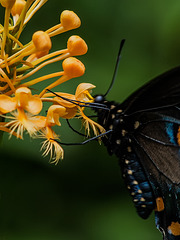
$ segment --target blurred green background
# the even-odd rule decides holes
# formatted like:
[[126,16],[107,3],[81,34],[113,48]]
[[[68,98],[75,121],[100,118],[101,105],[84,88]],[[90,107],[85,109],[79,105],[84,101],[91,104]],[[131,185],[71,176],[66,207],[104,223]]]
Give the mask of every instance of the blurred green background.
[[[33,141],[26,137],[24,141],[17,140],[13,137],[10,141],[5,133],[3,143],[1,147],[0,176],[0,240],[94,240],[130,240],[134,239],[143,240],[155,240],[162,239],[160,233],[155,229],[154,214],[146,221],[140,219],[137,215],[127,191],[122,181],[120,171],[116,157],[109,157],[103,145],[99,146],[95,141],[83,146],[75,146],[65,147],[65,159],[56,166],[48,163],[48,157],[43,159],[40,152],[40,140]],[[75,11],[80,17],[83,25],[78,29],[61,35],[53,39],[53,50],[65,48],[68,37],[74,34],[79,35],[86,40],[90,51],[84,56],[78,58],[86,65],[86,74],[81,78],[72,80],[61,85],[61,90],[73,93],[77,85],[81,82],[91,82],[97,86],[93,93],[105,93],[111,80],[121,39],[126,38],[126,42],[123,51],[117,79],[113,89],[107,98],[111,100],[122,101],[132,92],[143,84],[157,75],[171,68],[180,64],[180,0],[171,1],[167,0],[151,1],[138,0],[134,1],[120,0],[103,1],[63,0],[49,0],[46,4],[33,18],[27,26],[21,39],[25,43],[30,40],[33,32],[37,30],[44,30],[58,23],[60,12],[66,9]],[[59,130],[64,142],[82,142],[81,138],[70,130],[63,121],[63,127]],[[59,71],[62,64],[58,63],[43,69],[38,75]],[[0,8],[0,17],[3,18],[3,9]],[[81,125],[75,122],[74,126],[79,129]],[[42,84],[37,87],[42,89]]]

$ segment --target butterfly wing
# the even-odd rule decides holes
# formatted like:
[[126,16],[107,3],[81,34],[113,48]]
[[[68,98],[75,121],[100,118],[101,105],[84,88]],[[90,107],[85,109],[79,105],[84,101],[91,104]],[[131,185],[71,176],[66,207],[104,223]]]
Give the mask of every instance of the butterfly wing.
[[145,171],[153,190],[156,201],[157,206],[155,210],[155,215],[157,228],[163,233],[165,239],[171,240],[180,239],[180,163],[179,159],[180,153],[180,149],[174,141],[176,137],[175,133],[177,128],[180,127],[176,123],[162,122],[150,122],[138,130],[134,136],[136,143],[134,145],[135,151]]
[[156,206],[155,215],[157,228],[163,233],[164,239],[169,240],[175,240],[180,239],[180,104],[180,66],[154,79],[131,95],[122,105],[126,118],[126,122],[138,122],[139,126],[133,133],[134,145],[134,149],[145,171],[153,190],[156,200]]
[[131,95],[123,102],[122,106],[125,112],[125,113],[129,114],[137,112],[155,108],[155,109],[160,108],[166,106],[177,105],[180,101],[180,67],[176,67],[152,80],[140,88]]

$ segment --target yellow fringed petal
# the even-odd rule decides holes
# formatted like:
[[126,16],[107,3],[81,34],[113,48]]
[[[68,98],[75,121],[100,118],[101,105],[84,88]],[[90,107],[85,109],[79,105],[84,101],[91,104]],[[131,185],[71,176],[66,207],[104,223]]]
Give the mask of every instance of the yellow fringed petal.
[[90,125],[95,135],[96,136],[100,134],[101,133],[107,132],[106,131],[102,126],[86,116],[82,110],[83,109],[79,108],[80,112],[79,115],[80,113],[80,117],[82,117],[84,122],[85,128],[85,129],[87,132],[87,136],[91,135],[90,134]]
[[64,155],[64,152],[61,146],[54,140],[58,139],[58,137],[55,132],[50,128],[52,127],[47,126],[46,128],[42,129],[41,134],[39,137],[41,138],[45,138],[46,139],[43,143],[41,149],[42,150],[44,150],[43,155],[44,156],[48,156],[46,155],[50,154],[50,162],[53,163],[57,164],[60,159],[63,159]]

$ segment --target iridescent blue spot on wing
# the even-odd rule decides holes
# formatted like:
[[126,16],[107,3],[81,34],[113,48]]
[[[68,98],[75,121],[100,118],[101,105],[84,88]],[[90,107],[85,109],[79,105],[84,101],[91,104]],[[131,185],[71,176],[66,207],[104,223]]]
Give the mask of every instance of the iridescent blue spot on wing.
[[171,123],[166,123],[166,131],[169,137],[170,142],[174,144],[176,144],[176,139],[174,135],[174,129],[173,125],[175,124]]

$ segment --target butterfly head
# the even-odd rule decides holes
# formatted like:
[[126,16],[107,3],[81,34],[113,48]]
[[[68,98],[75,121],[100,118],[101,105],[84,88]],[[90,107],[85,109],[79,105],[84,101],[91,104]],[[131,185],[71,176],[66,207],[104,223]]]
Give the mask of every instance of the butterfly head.
[[97,103],[103,104],[105,102],[105,98],[104,95],[96,95],[94,98],[94,102]]

